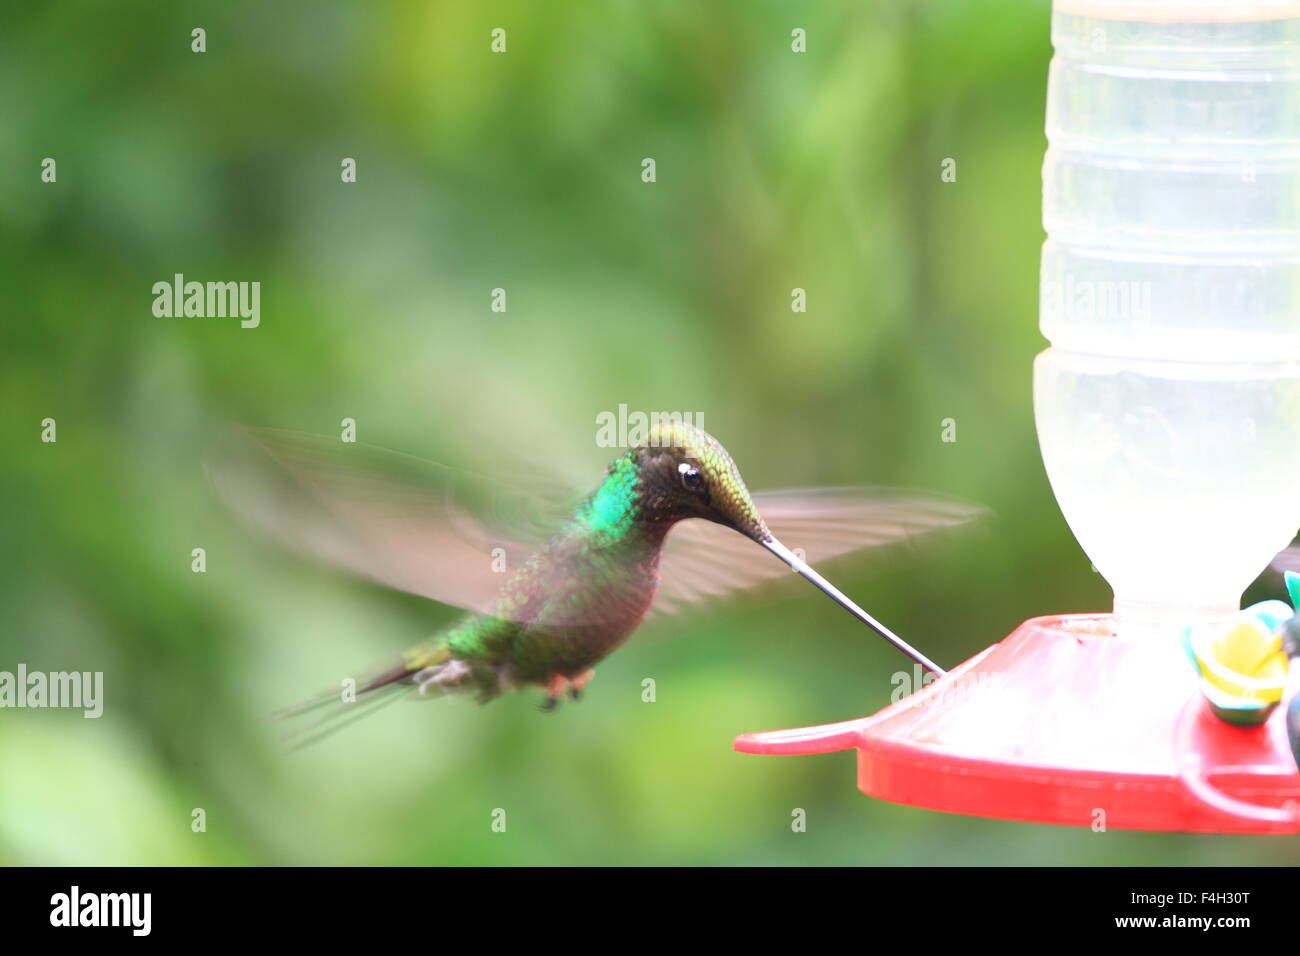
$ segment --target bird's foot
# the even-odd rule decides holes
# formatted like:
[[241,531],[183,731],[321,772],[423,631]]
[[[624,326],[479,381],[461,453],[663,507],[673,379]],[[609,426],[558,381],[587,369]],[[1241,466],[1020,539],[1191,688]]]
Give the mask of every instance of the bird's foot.
[[586,685],[594,675],[594,670],[587,669],[571,677],[559,673],[551,675],[546,682],[547,697],[540,708],[545,712],[553,711],[566,693],[571,699],[576,701],[580,698]]
[[547,680],[546,685],[547,697],[540,707],[543,712],[550,712],[556,709],[568,686],[569,682],[567,677],[558,673],[550,676]]
[[576,700],[580,699],[584,691],[586,686],[594,676],[594,669],[587,669],[569,679],[569,686],[568,691],[571,699]]

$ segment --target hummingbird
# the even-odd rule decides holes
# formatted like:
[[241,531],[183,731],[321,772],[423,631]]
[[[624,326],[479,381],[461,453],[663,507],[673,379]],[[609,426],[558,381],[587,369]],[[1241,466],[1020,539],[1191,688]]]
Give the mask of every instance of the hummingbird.
[[[954,499],[879,489],[840,488],[751,494],[727,449],[701,428],[684,421],[659,422],[608,467],[595,490],[577,500],[550,535],[534,544],[512,540],[471,515],[464,499],[487,498],[481,510],[534,532],[553,523],[534,505],[521,508],[522,492],[488,479],[367,446],[270,429],[242,429],[244,451],[258,455],[257,466],[208,468],[224,500],[286,543],[387,585],[465,608],[466,614],[357,685],[357,700],[399,690],[425,697],[463,691],[484,702],[514,689],[541,688],[543,710],[553,710],[565,696],[577,700],[594,676],[594,666],[622,645],[653,612],[680,610],[704,598],[742,590],[794,571],[927,669],[941,676],[942,669],[891,632],[810,567],[808,560],[911,539],[913,535],[966,522],[982,514],[982,508]],[[332,690],[286,711],[294,715],[340,699]],[[793,535],[793,550],[772,529]]]

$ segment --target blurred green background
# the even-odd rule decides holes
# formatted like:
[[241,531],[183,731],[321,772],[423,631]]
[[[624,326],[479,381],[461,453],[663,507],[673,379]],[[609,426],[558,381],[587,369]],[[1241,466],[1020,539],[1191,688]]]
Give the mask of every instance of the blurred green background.
[[[873,801],[856,792],[852,754],[794,759],[735,755],[735,733],[849,719],[885,705],[904,661],[807,587],[788,600],[732,603],[648,627],[602,666],[584,702],[541,716],[535,696],[398,705],[305,751],[287,754],[266,714],[424,637],[456,612],[342,576],[287,553],[237,524],[213,497],[200,465],[214,428],[227,420],[335,435],[344,416],[357,419],[360,440],[431,458],[470,459],[481,442],[539,448],[596,481],[609,453],[593,446],[595,414],[617,408],[699,410],[755,487],[857,483],[929,487],[988,504],[997,519],[934,554],[869,574],[848,564],[836,582],[943,663],[960,661],[1036,614],[1106,608],[1111,597],[1059,516],[1038,456],[1030,402],[1031,358],[1046,345],[1035,328],[1043,110],[1049,48],[1047,4],[1027,0],[411,2],[221,2],[184,5],[57,3],[7,10],[0,38],[0,241],[5,246],[0,489],[0,670],[103,670],[107,709],[99,721],[60,711],[0,711],[0,862],[24,864],[663,863],[1238,863],[1282,861],[1282,840],[1094,832],[947,816]],[[246,331],[235,320],[154,318],[151,285],[179,271],[194,279],[261,281],[261,327]],[[44,417],[58,420],[58,444],[38,441]],[[357,159],[358,182],[340,183],[342,157]],[[507,54],[488,51],[494,27],[507,29]],[[58,160],[57,184],[39,182],[45,156]],[[507,289],[508,312],[489,311],[492,288]],[[807,289],[807,314],[791,313],[792,288]],[[807,54],[790,52],[792,28],[807,30]],[[193,547],[207,549],[207,573],[190,572]],[[642,158],[657,159],[657,183],[641,182]],[[642,678],[657,680],[658,702],[641,702]],[[807,833],[790,831],[793,808],[807,810]],[[207,53],[189,50],[196,26],[207,30]],[[940,181],[946,157],[958,160],[957,183]],[[508,811],[507,833],[489,828],[496,807]],[[206,810],[207,832],[190,831],[194,807]],[[959,441],[939,440],[950,416]]]

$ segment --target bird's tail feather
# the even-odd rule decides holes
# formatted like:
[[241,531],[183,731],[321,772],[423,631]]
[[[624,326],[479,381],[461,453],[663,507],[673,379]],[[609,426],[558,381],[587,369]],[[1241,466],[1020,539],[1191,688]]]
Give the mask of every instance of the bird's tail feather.
[[360,681],[354,692],[348,694],[341,688],[327,689],[298,703],[272,713],[274,719],[295,722],[295,726],[284,734],[284,739],[293,751],[319,741],[357,720],[374,713],[398,699],[426,696],[424,687],[416,687],[415,674],[430,661],[439,657],[445,661],[447,654],[445,647],[432,650],[425,649],[418,655],[409,655],[401,661]]

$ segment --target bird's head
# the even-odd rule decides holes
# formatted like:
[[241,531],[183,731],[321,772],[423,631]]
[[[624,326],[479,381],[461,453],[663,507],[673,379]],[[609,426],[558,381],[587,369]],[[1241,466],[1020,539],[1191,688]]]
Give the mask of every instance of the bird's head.
[[801,554],[790,550],[773,535],[757,509],[732,457],[718,441],[695,425],[669,421],[650,428],[645,441],[629,452],[636,471],[642,521],[662,522],[665,530],[680,519],[698,517],[732,528],[758,543],[836,602],[939,677],[945,672],[870,616],[807,564]]
[[770,541],[772,536],[754,504],[736,465],[724,447],[700,427],[673,420],[655,425],[648,432],[645,441],[633,450],[640,481],[642,515],[648,520],[670,524],[686,518],[703,518],[731,528],[760,543]]

